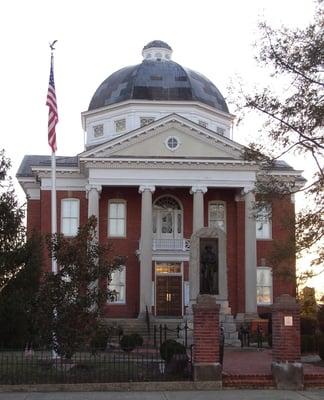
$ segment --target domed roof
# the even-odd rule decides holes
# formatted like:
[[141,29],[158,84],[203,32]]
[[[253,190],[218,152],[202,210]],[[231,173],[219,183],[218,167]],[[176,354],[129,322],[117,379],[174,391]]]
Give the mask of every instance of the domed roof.
[[211,81],[201,74],[192,70],[185,68],[169,59],[172,53],[171,47],[164,42],[155,40],[147,44],[143,49],[143,53],[144,59],[141,64],[125,67],[115,72],[111,75],[99,86],[91,100],[89,107],[89,111],[124,101],[134,99],[138,100],[167,101],[196,101],[201,102],[224,112],[229,112],[227,105],[221,93]]

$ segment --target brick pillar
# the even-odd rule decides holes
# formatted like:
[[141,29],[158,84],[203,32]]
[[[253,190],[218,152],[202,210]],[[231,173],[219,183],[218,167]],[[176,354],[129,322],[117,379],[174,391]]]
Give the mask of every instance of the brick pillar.
[[220,332],[219,317],[220,305],[216,303],[215,297],[211,295],[199,295],[197,299],[197,304],[193,304],[193,345],[194,343],[193,353],[194,381],[221,381],[222,373],[222,367],[220,363],[220,350],[219,346],[220,342]]
[[277,298],[272,308],[272,360],[272,372],[278,388],[283,389],[303,389],[303,366],[300,362],[301,357],[300,342],[300,307],[294,298],[287,294],[283,294]]

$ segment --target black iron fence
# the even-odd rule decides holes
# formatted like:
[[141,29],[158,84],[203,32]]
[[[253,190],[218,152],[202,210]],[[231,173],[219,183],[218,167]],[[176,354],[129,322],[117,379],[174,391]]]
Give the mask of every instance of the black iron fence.
[[162,345],[162,343],[169,339],[175,339],[179,342],[183,344],[187,349],[190,349],[192,344],[192,339],[191,341],[192,335],[193,330],[188,324],[186,320],[183,324],[179,324],[174,328],[169,328],[166,324],[162,325],[162,324],[153,326],[153,348],[157,348]]
[[51,351],[31,351],[27,353],[22,351],[0,351],[0,384],[39,384],[62,383],[93,383],[155,381],[191,380],[191,353],[175,355],[167,362],[162,359],[158,351],[149,351],[145,349],[140,349],[127,353],[120,351],[110,351],[93,354],[86,352],[78,352],[70,359],[54,358]]

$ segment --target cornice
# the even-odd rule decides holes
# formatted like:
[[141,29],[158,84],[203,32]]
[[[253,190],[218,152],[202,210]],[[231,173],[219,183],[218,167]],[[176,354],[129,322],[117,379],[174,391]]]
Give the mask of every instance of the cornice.
[[193,159],[189,160],[183,159],[180,160],[174,159],[120,159],[116,158],[112,159],[102,158],[86,158],[80,159],[81,163],[88,169],[126,169],[124,168],[131,169],[197,169],[201,170],[206,169],[228,170],[228,169],[257,171],[260,167],[254,162],[239,160],[223,160],[201,159]]

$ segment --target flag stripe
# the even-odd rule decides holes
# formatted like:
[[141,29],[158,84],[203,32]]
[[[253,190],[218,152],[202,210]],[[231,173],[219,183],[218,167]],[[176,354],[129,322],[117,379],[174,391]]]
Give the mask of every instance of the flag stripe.
[[56,125],[58,122],[58,114],[57,109],[56,96],[54,79],[53,58],[53,54],[51,57],[51,64],[49,82],[47,97],[46,104],[49,108],[48,121],[48,143],[54,153],[55,153],[57,149],[56,136]]

